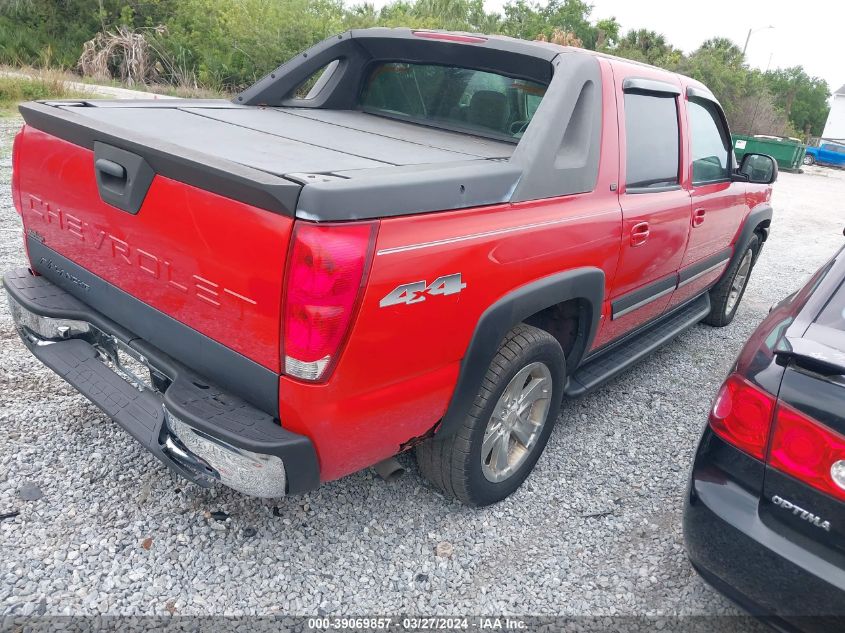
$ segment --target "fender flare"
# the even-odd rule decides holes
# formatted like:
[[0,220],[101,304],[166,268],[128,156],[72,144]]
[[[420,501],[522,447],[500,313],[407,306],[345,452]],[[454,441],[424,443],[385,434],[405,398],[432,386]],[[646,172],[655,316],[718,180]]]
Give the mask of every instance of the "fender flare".
[[584,267],[553,274],[520,287],[502,297],[486,309],[479,319],[462,361],[459,375],[448,407],[435,434],[439,437],[449,435],[458,429],[471,407],[484,377],[500,343],[510,329],[530,316],[559,303],[574,299],[584,300],[588,307],[588,328],[582,341],[576,347],[578,358],[572,360],[576,364],[591,345],[597,332],[603,305],[605,282],[604,270],[593,267]]
[[[726,270],[730,270],[730,268],[739,257],[741,257],[745,250],[745,246],[759,225],[763,222],[771,220],[773,215],[773,209],[770,203],[764,202],[754,207],[750,212],[746,218],[738,236],[734,243],[736,247]],[[764,229],[763,242],[768,238],[768,229]]]

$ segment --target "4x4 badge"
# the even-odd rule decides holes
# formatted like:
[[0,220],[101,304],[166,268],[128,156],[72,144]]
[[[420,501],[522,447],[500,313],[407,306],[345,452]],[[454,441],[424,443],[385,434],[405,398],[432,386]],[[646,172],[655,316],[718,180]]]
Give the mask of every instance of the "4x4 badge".
[[456,273],[439,277],[430,284],[423,281],[409,283],[398,286],[380,301],[380,307],[384,307],[401,304],[415,304],[426,300],[430,296],[455,294],[466,288],[466,284],[462,282],[461,273]]

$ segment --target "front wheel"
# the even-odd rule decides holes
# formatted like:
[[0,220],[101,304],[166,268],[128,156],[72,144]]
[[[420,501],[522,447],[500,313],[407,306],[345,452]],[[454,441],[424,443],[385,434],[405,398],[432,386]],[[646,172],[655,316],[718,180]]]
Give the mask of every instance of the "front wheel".
[[559,410],[565,373],[564,355],[557,340],[547,332],[521,323],[507,334],[490,365],[471,409],[463,423],[455,432],[445,437],[436,436],[415,449],[420,472],[441,491],[470,505],[483,506],[501,501],[515,491],[529,475],[546,445]]
[[703,321],[707,324],[718,327],[726,326],[734,319],[737,309],[744,295],[756,257],[760,247],[760,239],[755,233],[746,245],[742,256],[732,263],[721,279],[710,292],[711,304],[711,312]]
[[809,154],[805,154],[802,161],[804,165],[809,166],[811,166],[815,164],[815,159],[813,155]]

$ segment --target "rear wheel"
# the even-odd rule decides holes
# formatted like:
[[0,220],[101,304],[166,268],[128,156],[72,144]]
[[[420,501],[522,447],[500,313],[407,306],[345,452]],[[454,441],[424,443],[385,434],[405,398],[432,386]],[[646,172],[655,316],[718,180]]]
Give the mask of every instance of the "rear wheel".
[[471,505],[481,506],[498,502],[513,493],[529,475],[547,442],[559,409],[565,375],[564,355],[556,339],[543,330],[521,324],[511,330],[500,345],[483,381],[469,414],[457,431],[446,437],[434,437],[416,448],[416,456],[422,474],[444,493]]
[[707,324],[718,327],[725,326],[732,322],[745,291],[760,247],[760,240],[756,233],[747,244],[741,257],[734,261],[725,273],[722,278],[710,292],[711,304],[711,312],[704,320]]
[[815,164],[815,159],[813,155],[809,154],[805,154],[802,161],[804,165],[811,166]]

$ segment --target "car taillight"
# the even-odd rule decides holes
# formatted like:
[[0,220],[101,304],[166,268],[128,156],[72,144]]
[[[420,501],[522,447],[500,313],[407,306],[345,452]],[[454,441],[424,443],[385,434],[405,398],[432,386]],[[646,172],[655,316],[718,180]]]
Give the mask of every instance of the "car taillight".
[[485,43],[488,38],[481,36],[466,34],[449,33],[434,31],[417,30],[413,31],[413,35],[421,38],[464,43]]
[[759,459],[764,459],[774,410],[775,398],[735,373],[727,378],[718,395],[711,411],[709,419],[710,425],[714,432],[727,442]]
[[[27,260],[31,262],[23,217],[23,203],[21,197],[20,187],[21,169],[21,147],[26,126],[24,125],[14,138],[12,146],[12,162],[11,193],[13,205],[17,213],[17,218],[21,232],[21,237],[27,258]],[[34,276],[39,274],[33,271]]]
[[372,257],[377,227],[377,222],[333,224],[320,224],[297,222],[294,227],[286,274],[282,353],[285,374],[311,381],[326,380],[339,355],[359,303]]
[[845,500],[845,437],[828,428],[821,423],[787,405],[780,403],[775,416],[775,426],[768,463],[771,467],[790,475],[811,486],[841,500]]
[[20,146],[23,136],[24,128],[22,128],[14,138],[12,146],[12,168],[11,191],[13,204],[18,214],[22,216],[22,204],[20,198],[20,189],[19,185],[20,175]]

